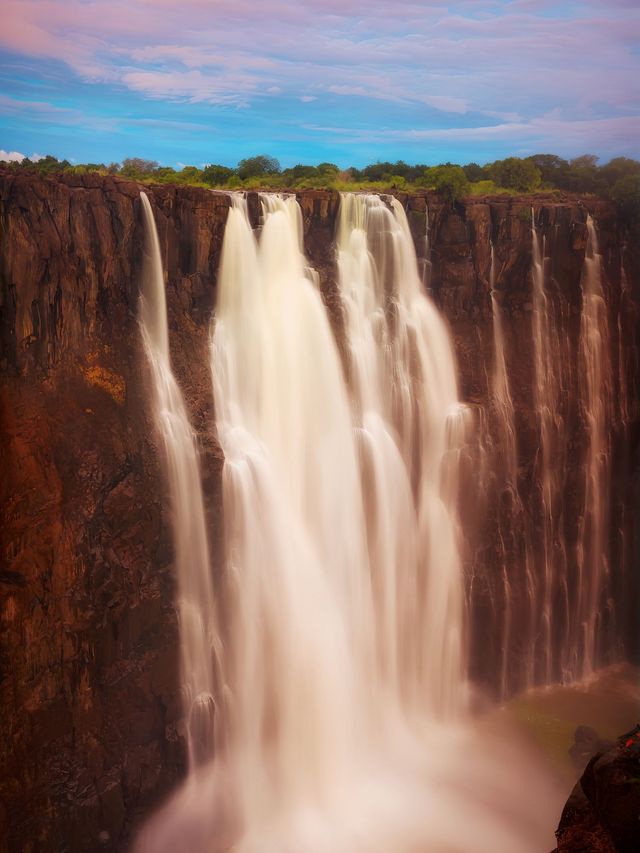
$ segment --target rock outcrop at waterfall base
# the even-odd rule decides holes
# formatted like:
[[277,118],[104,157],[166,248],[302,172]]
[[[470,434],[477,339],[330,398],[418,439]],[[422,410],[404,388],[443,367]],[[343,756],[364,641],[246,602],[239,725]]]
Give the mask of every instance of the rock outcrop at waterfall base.
[[[166,494],[150,411],[137,314],[143,231],[136,183],[90,175],[51,179],[0,173],[0,354],[2,417],[0,503],[2,510],[0,587],[0,851],[119,849],[136,821],[164,796],[184,770],[171,540]],[[490,437],[494,415],[489,390],[492,341],[489,277],[491,237],[500,267],[499,297],[509,319],[507,332],[518,435],[520,489],[525,499],[535,492],[536,423],[531,394],[531,204],[547,241],[554,279],[572,342],[579,326],[580,278],[586,241],[586,207],[596,217],[605,269],[618,403],[623,393],[627,420],[617,426],[611,530],[612,564],[628,566],[616,574],[620,640],[632,654],[636,579],[627,569],[634,555],[632,507],[637,505],[631,466],[636,465],[639,430],[638,304],[640,300],[640,242],[624,231],[610,205],[592,200],[536,198],[475,199],[452,208],[429,196],[432,290],[452,329],[460,368],[462,398],[482,413]],[[145,187],[154,207],[166,271],[172,357],[201,445],[209,522],[217,567],[221,566],[220,452],[210,431],[213,404],[205,355],[219,259],[229,201],[226,195],[195,188]],[[473,674],[490,687],[499,638],[491,612],[497,597],[494,565],[502,529],[514,523],[510,500],[490,478],[486,483],[488,513],[477,516],[468,537],[477,546],[465,556],[467,573],[474,578],[472,631],[483,634],[482,653],[472,660]],[[340,341],[341,313],[335,282],[333,241],[339,197],[326,190],[300,192],[306,252],[320,274],[323,295]],[[567,547],[574,547],[582,486],[576,468],[580,458],[581,412],[569,410],[574,439],[568,467]],[[426,196],[400,196],[407,210],[419,257],[425,258]],[[249,196],[254,225],[259,223],[258,198]],[[516,539],[510,545],[514,559],[520,546]]]
[[606,751],[598,751],[589,761],[564,808],[556,834],[558,841],[557,853],[635,853],[640,847],[640,725],[624,735]]

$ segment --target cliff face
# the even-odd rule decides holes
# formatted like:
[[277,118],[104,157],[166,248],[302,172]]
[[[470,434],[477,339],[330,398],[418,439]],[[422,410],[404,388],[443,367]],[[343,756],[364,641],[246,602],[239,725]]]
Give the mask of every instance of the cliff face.
[[[137,321],[138,281],[143,239],[138,188],[132,184],[86,180],[81,183],[4,178],[1,182],[1,256],[2,424],[0,502],[2,509],[0,584],[0,727],[0,838],[10,850],[111,850],[135,812],[151,807],[184,769],[184,747],[177,728],[180,713],[177,625],[173,606],[172,545],[164,481],[159,470],[159,450],[149,412],[144,358]],[[210,417],[211,399],[203,354],[228,200],[221,195],[166,191],[155,195],[162,244],[166,252],[175,362],[197,427]],[[215,448],[205,445],[213,521],[217,488]]]
[[[606,526],[610,599],[602,611],[599,629],[604,646],[595,654],[600,665],[609,661],[623,642],[628,655],[637,655],[638,537],[634,531],[640,500],[637,490],[640,382],[639,333],[640,266],[638,262],[638,239],[623,228],[612,205],[592,200],[559,202],[537,198],[477,200],[455,211],[430,204],[434,295],[451,326],[458,358],[462,398],[476,408],[481,464],[471,474],[478,509],[465,514],[477,525],[466,532],[472,552],[466,555],[471,623],[471,672],[487,684],[501,652],[503,584],[496,567],[505,564],[510,574],[514,655],[505,663],[508,694],[526,685],[523,680],[525,646],[532,641],[524,623],[529,593],[523,573],[528,558],[539,594],[542,586],[544,453],[541,431],[541,401],[536,395],[534,328],[536,324],[532,274],[532,214],[544,260],[548,337],[543,340],[550,377],[542,380],[556,385],[556,402],[548,416],[552,438],[552,476],[557,477],[558,496],[549,525],[548,561],[566,570],[567,588],[554,587],[550,597],[556,646],[569,643],[570,609],[582,580],[577,565],[581,548],[585,548],[585,470],[591,413],[587,410],[588,378],[581,349],[583,292],[588,211],[596,224],[609,338],[605,343],[610,373],[605,378],[611,445],[609,453],[611,487]],[[504,450],[492,378],[495,345],[490,281],[491,243],[494,247],[496,300],[503,315],[506,364],[513,406],[517,453],[517,494],[504,483]],[[546,680],[540,638],[536,638],[534,678]],[[552,680],[561,680],[566,674],[555,666],[550,672]]]
[[[136,317],[143,239],[138,185],[96,176],[48,179],[0,173],[0,348],[1,442],[0,617],[0,838],[8,851],[117,849],[139,816],[154,806],[184,770],[170,523],[159,448],[150,416],[146,369]],[[579,339],[582,270],[586,243],[586,207],[578,201],[559,202],[541,198],[476,200],[451,209],[429,196],[430,286],[452,329],[460,368],[461,395],[476,410],[476,449],[486,472],[500,471],[497,416],[490,389],[493,337],[490,274],[493,241],[518,437],[518,480],[522,505],[535,516],[539,438],[532,384],[531,205],[548,254],[561,335],[574,355]],[[145,187],[154,208],[166,273],[172,357],[201,444],[205,490],[216,565],[221,560],[220,453],[212,433],[213,405],[205,353],[229,198],[223,194],[193,188]],[[629,460],[636,460],[639,426],[638,306],[640,299],[640,260],[637,247],[606,203],[587,203],[597,226],[605,270],[616,415],[610,536],[615,595],[629,604],[618,608],[616,635],[629,649],[633,622],[633,484]],[[498,475],[469,469],[466,501],[488,510],[469,511],[465,561],[472,618],[471,650],[474,675],[488,684],[499,641],[495,613],[500,594],[495,564],[506,556],[517,564],[523,547],[517,513]],[[322,292],[340,343],[342,324],[335,279],[333,242],[339,199],[333,192],[300,192],[306,252],[320,274]],[[562,521],[568,549],[576,548],[585,426],[576,375],[567,373],[565,419],[572,437],[566,465],[568,505]],[[427,198],[401,195],[420,257],[426,258]],[[252,194],[248,203],[256,226],[259,218],[258,198]]]

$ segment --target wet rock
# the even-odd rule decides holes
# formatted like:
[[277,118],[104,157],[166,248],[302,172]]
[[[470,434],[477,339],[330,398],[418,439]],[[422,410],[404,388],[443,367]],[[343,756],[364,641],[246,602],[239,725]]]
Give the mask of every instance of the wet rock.
[[605,752],[614,746],[611,742],[603,740],[594,729],[588,726],[582,725],[577,727],[574,737],[574,743],[569,751],[572,762],[577,771],[582,772],[591,758],[598,753]]
[[626,735],[607,751],[598,753],[591,759],[565,806],[556,835],[558,839],[557,853],[575,853],[579,851],[602,851],[606,853],[632,853],[640,849],[640,726]]

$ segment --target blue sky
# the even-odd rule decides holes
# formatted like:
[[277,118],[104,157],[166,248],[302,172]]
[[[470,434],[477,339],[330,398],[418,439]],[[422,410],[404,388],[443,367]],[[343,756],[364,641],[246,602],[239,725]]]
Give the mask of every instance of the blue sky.
[[234,166],[239,159],[259,153],[275,155],[284,166],[329,160],[343,167],[385,159],[424,163],[488,161],[504,156],[551,152],[567,157],[593,152],[605,160],[618,155],[640,157],[640,1],[617,0],[551,3],[544,0],[425,2],[362,0],[205,0],[3,0],[3,22],[0,28],[0,158],[49,154],[79,162],[110,162],[137,155],[174,166],[215,162]]

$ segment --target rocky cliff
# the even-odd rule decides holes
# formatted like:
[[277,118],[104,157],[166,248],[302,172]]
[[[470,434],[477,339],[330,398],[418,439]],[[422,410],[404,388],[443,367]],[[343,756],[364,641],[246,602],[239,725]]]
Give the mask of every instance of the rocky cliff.
[[[161,799],[184,770],[170,527],[159,449],[149,411],[147,377],[137,320],[143,232],[138,185],[110,177],[77,176],[54,179],[0,172],[0,392],[1,398],[0,495],[3,523],[0,532],[0,851],[120,849],[136,821]],[[596,220],[605,272],[614,383],[614,497],[609,525],[617,624],[608,626],[617,653],[633,654],[636,580],[631,571],[636,555],[633,470],[638,471],[640,372],[637,343],[640,294],[640,241],[617,221],[614,208],[601,202],[544,198],[473,199],[452,208],[424,195],[402,196],[420,257],[426,267],[428,226],[431,290],[451,326],[458,356],[462,397],[476,412],[476,444],[486,472],[499,470],[496,418],[490,387],[493,352],[492,309],[490,289],[491,242],[499,275],[496,286],[506,319],[506,338],[519,443],[518,476],[522,510],[535,515],[539,439],[532,385],[531,207],[546,244],[561,332],[573,352],[578,344],[587,207]],[[206,497],[216,563],[221,559],[219,479],[222,458],[212,430],[212,398],[204,354],[215,295],[217,269],[229,201],[226,195],[195,188],[145,187],[154,208],[166,272],[172,357],[201,446]],[[472,624],[472,668],[476,678],[493,691],[492,664],[500,641],[494,613],[500,596],[494,564],[506,554],[516,563],[523,545],[516,511],[498,476],[470,468],[466,500],[478,506],[468,517],[466,568]],[[339,197],[328,191],[300,192],[306,252],[320,274],[322,291],[340,343],[342,324],[335,279],[333,242]],[[582,487],[579,473],[584,443],[584,414],[578,403],[577,377],[567,375],[565,416],[571,438],[566,467],[568,505],[563,522],[569,550],[575,547]],[[248,197],[254,224],[259,225],[259,199]],[[508,662],[517,689],[518,655]]]
[[637,850],[640,840],[640,828],[637,823],[640,812],[640,787],[638,783],[640,767],[640,726],[619,738],[616,744],[602,745],[590,759],[581,777],[575,786],[563,810],[557,832],[558,847],[553,853],[575,853],[582,850],[591,853],[632,853]]

